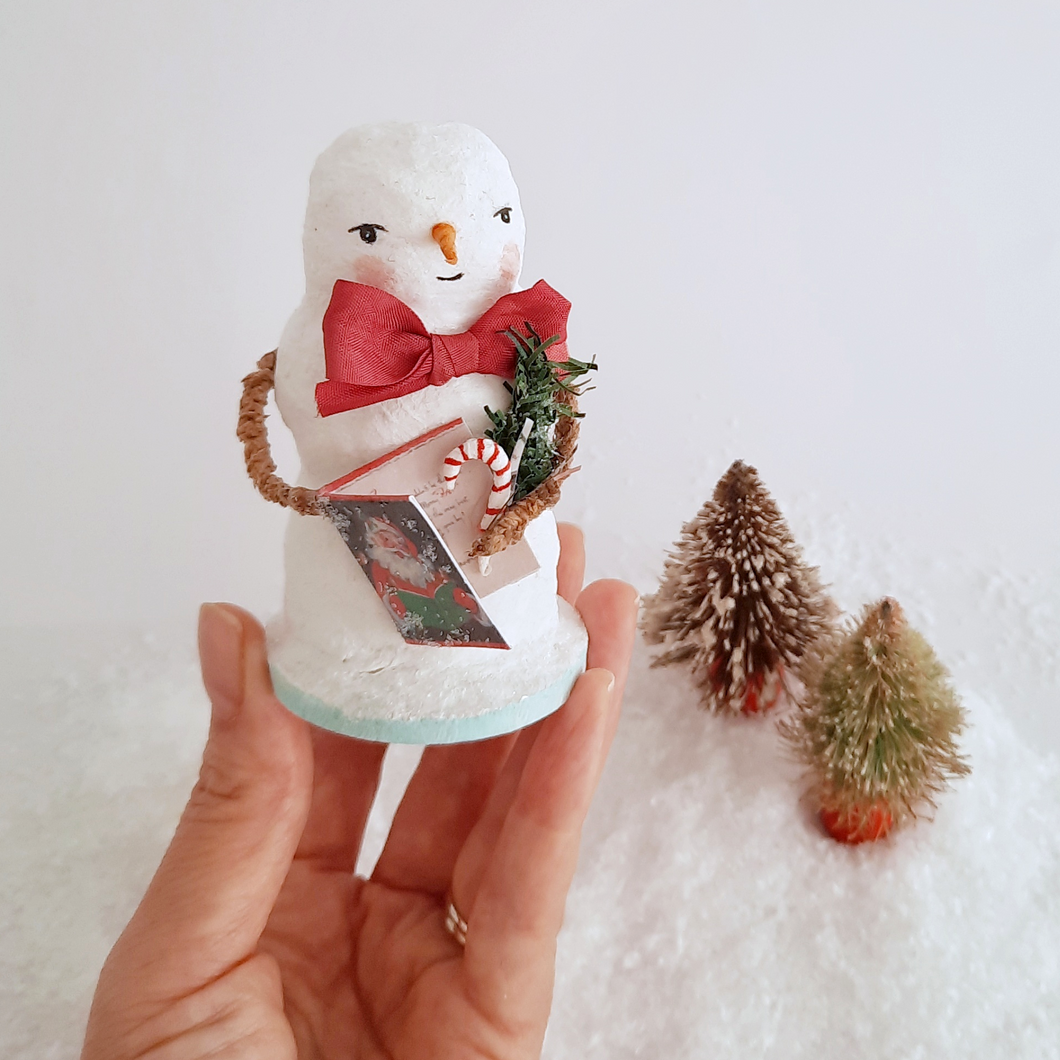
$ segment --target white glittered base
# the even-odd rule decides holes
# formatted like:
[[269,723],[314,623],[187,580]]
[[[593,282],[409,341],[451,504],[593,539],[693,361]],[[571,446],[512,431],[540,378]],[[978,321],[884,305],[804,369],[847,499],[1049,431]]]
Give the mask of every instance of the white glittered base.
[[561,706],[586,662],[587,636],[579,616],[565,601],[557,598],[559,620],[540,637],[527,639],[509,650],[453,647],[407,646],[402,665],[371,671],[352,661],[343,664],[296,638],[281,618],[268,627],[270,665],[277,695],[289,709],[317,725],[365,739],[414,744],[450,743],[489,738],[533,723]]

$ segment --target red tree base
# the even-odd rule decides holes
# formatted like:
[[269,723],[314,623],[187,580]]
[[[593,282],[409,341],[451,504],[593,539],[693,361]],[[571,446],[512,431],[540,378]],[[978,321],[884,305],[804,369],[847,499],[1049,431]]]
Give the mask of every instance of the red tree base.
[[[738,712],[745,714],[765,713],[776,705],[784,689],[783,678],[784,667],[779,664],[776,669],[764,674],[757,673],[748,678],[742,699],[733,702],[739,702]],[[721,664],[721,659],[717,657],[711,665],[710,676],[716,703],[723,704],[723,691],[717,680],[717,674]]]
[[782,676],[783,668],[779,667],[767,674],[756,674],[750,679],[740,709],[743,714],[752,714],[763,713],[775,707],[783,690]]
[[825,829],[832,838],[840,842],[852,845],[884,838],[890,831],[893,825],[893,814],[885,801],[880,800],[867,805],[855,805],[844,810],[829,806],[823,806],[820,811],[820,819]]

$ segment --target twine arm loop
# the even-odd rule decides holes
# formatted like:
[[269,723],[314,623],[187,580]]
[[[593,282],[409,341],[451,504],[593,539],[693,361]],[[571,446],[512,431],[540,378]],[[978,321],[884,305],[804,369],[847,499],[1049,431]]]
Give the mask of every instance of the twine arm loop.
[[[244,448],[244,456],[248,475],[264,498],[305,515],[324,515],[324,505],[314,490],[290,485],[277,475],[268,439],[265,410],[269,395],[275,384],[276,350],[261,357],[255,370],[244,378],[236,433]],[[578,469],[572,466],[577,446],[580,424],[575,416],[562,416],[556,426],[557,461],[549,477],[531,493],[506,509],[478,539],[471,550],[472,557],[488,557],[521,540],[529,523],[535,518],[558,503],[563,482]],[[569,392],[562,395],[573,413],[577,413],[577,399]]]
[[275,370],[277,351],[273,350],[261,357],[255,370],[244,378],[236,433],[244,448],[244,456],[248,475],[263,497],[304,515],[323,515],[323,507],[315,491],[304,487],[291,486],[277,475],[268,439],[265,410],[269,395],[275,384]]

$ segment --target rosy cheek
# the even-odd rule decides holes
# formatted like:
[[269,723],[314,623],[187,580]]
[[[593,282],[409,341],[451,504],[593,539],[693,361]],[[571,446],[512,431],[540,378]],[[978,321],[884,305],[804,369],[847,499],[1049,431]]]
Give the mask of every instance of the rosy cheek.
[[354,277],[357,282],[393,293],[396,277],[393,269],[387,263],[373,256],[360,257],[355,263],[353,270]]
[[502,253],[500,265],[500,279],[506,287],[511,287],[518,277],[521,267],[521,256],[518,244],[510,243],[505,246]]

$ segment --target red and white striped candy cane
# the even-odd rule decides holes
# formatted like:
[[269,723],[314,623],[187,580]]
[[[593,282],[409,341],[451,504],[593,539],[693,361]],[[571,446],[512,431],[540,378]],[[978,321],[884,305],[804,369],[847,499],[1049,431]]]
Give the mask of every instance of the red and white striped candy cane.
[[486,530],[504,508],[510,494],[512,474],[509,457],[497,443],[487,438],[471,438],[452,450],[444,459],[443,475],[446,490],[451,491],[455,486],[460,469],[467,460],[483,461],[493,474],[493,483],[485,512],[479,524],[479,530]]

